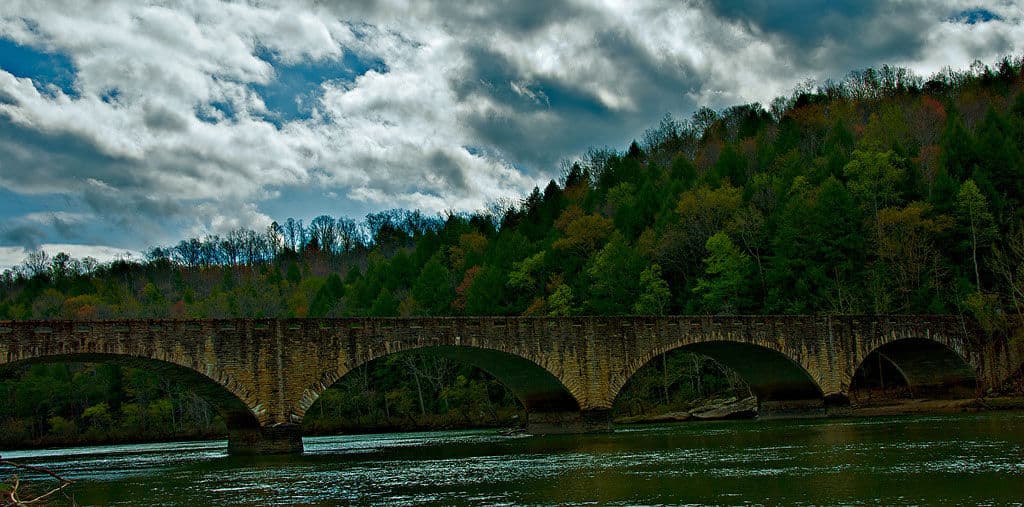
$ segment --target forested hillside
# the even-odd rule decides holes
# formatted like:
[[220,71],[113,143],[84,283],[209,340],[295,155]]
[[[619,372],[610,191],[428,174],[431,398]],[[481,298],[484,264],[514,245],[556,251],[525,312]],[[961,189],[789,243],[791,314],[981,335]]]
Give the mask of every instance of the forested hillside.
[[361,222],[323,215],[307,223],[289,218],[262,231],[241,230],[152,249],[146,259],[105,264],[33,253],[20,268],[3,274],[0,319],[413,315],[531,315],[709,313],[963,313],[990,320],[997,310],[1017,312],[1021,299],[1024,235],[1024,106],[1020,61],[1007,59],[992,68],[977,66],[962,72],[947,71],[926,81],[901,68],[854,72],[845,80],[775,100],[768,108],[752,103],[716,112],[705,107],[683,122],[669,116],[623,152],[598,148],[563,169],[563,177],[515,202],[496,203],[486,212],[432,216],[398,209],[371,215]]
[[[772,314],[937,313],[966,315],[990,330],[998,328],[1007,314],[1021,314],[1024,292],[1024,59],[1007,58],[992,67],[977,64],[964,71],[948,70],[926,79],[892,66],[853,72],[843,81],[803,87],[769,105],[745,104],[718,111],[702,108],[685,120],[667,116],[624,151],[592,149],[580,160],[564,164],[561,177],[515,202],[498,202],[485,211],[432,216],[398,209],[371,215],[360,221],[323,214],[307,223],[290,218],[261,231],[241,230],[152,249],[146,258],[105,263],[34,253],[17,269],[5,272],[0,287],[0,319],[58,319],[473,315]],[[461,375],[495,390],[487,378]],[[672,385],[691,382],[673,373]],[[414,403],[408,413],[427,413]]]

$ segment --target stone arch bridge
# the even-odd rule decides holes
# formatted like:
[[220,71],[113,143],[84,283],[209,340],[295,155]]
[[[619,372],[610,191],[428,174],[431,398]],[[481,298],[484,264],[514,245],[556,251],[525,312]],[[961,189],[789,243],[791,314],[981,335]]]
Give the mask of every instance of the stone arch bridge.
[[412,350],[449,357],[478,366],[509,387],[526,408],[531,433],[610,430],[610,409],[618,393],[637,370],[664,352],[682,348],[712,357],[741,374],[758,398],[760,416],[823,414],[848,404],[851,386],[859,367],[872,353],[881,354],[899,371],[911,388],[922,390],[958,386],[976,395],[1000,386],[1019,373],[1024,359],[1024,340],[990,337],[960,318],[944,316],[671,316],[663,317],[548,317],[273,319],[77,321],[0,321],[0,370],[13,370],[26,363],[63,361],[116,362],[155,369],[190,385],[217,405],[228,424],[230,453],[271,453],[302,452],[300,427],[304,414],[322,392],[352,370],[387,355]]

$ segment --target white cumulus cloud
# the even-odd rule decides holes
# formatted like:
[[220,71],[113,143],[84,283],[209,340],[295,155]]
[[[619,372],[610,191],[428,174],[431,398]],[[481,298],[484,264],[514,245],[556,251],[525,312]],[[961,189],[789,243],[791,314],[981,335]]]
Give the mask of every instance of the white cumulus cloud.
[[10,0],[0,3],[0,38],[41,55],[64,55],[74,68],[69,91],[0,66],[0,189],[24,196],[67,196],[69,208],[33,217],[0,207],[0,213],[21,218],[0,235],[0,244],[70,243],[68,224],[103,222],[124,231],[118,242],[135,248],[240,227],[263,228],[270,220],[266,205],[315,188],[333,214],[356,214],[399,206],[433,211],[479,209],[492,200],[520,195],[555,175],[559,158],[574,156],[590,146],[623,146],[667,112],[686,115],[702,104],[720,107],[743,102],[768,101],[806,79],[840,78],[852,68],[896,62],[924,74],[1022,50],[1022,8],[1012,1],[986,6],[987,20],[969,25],[957,15],[976,6],[965,2],[833,2],[820,6],[777,6],[772,3],[647,0],[624,2],[561,0],[483,3],[466,7],[447,2],[315,2],[194,0],[156,5],[128,0],[98,2]]

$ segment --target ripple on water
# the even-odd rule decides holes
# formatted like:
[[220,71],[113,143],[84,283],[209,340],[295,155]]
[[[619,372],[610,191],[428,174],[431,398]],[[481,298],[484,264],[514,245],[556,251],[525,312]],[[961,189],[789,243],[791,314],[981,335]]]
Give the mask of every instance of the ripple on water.
[[1011,414],[1004,418],[965,417],[715,423],[632,427],[614,434],[579,437],[507,437],[484,431],[305,438],[306,456],[263,458],[228,458],[223,443],[169,444],[22,452],[21,457],[51,466],[81,480],[76,486],[86,504],[151,505],[355,504],[370,505],[626,505],[780,504],[797,505],[957,504],[1008,504],[1024,497],[1024,418]]
[[106,456],[122,454],[133,455],[173,452],[177,453],[197,451],[218,451],[222,453],[226,452],[227,441],[214,441],[165,442],[155,443],[73,447],[67,448],[3,451],[3,457],[10,459],[32,459],[49,457],[72,458],[91,456]]

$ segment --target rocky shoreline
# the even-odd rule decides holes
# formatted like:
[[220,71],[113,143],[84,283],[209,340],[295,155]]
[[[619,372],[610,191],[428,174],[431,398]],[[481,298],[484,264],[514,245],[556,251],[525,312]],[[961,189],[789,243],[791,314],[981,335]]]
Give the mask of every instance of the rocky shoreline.
[[895,400],[884,403],[856,405],[850,408],[850,416],[884,416],[955,413],[1003,410],[1024,410],[1024,398],[1018,397],[986,397],[984,398],[954,399],[923,399]]
[[642,415],[616,418],[614,422],[618,424],[646,424],[693,421],[736,419],[751,419],[757,416],[757,399],[751,396],[742,399],[734,397],[710,400],[706,403],[687,411],[682,411],[653,415]]
[[[841,412],[842,416],[859,417],[866,417],[935,414],[1007,410],[1024,410],[1024,397],[986,397],[984,398],[952,399],[921,399],[895,400],[866,404],[856,404]],[[752,419],[757,417],[757,401],[753,396],[741,399],[735,398],[716,399],[687,411],[680,411],[661,414],[620,417],[615,419],[615,424],[648,424],[697,421],[739,419]]]

